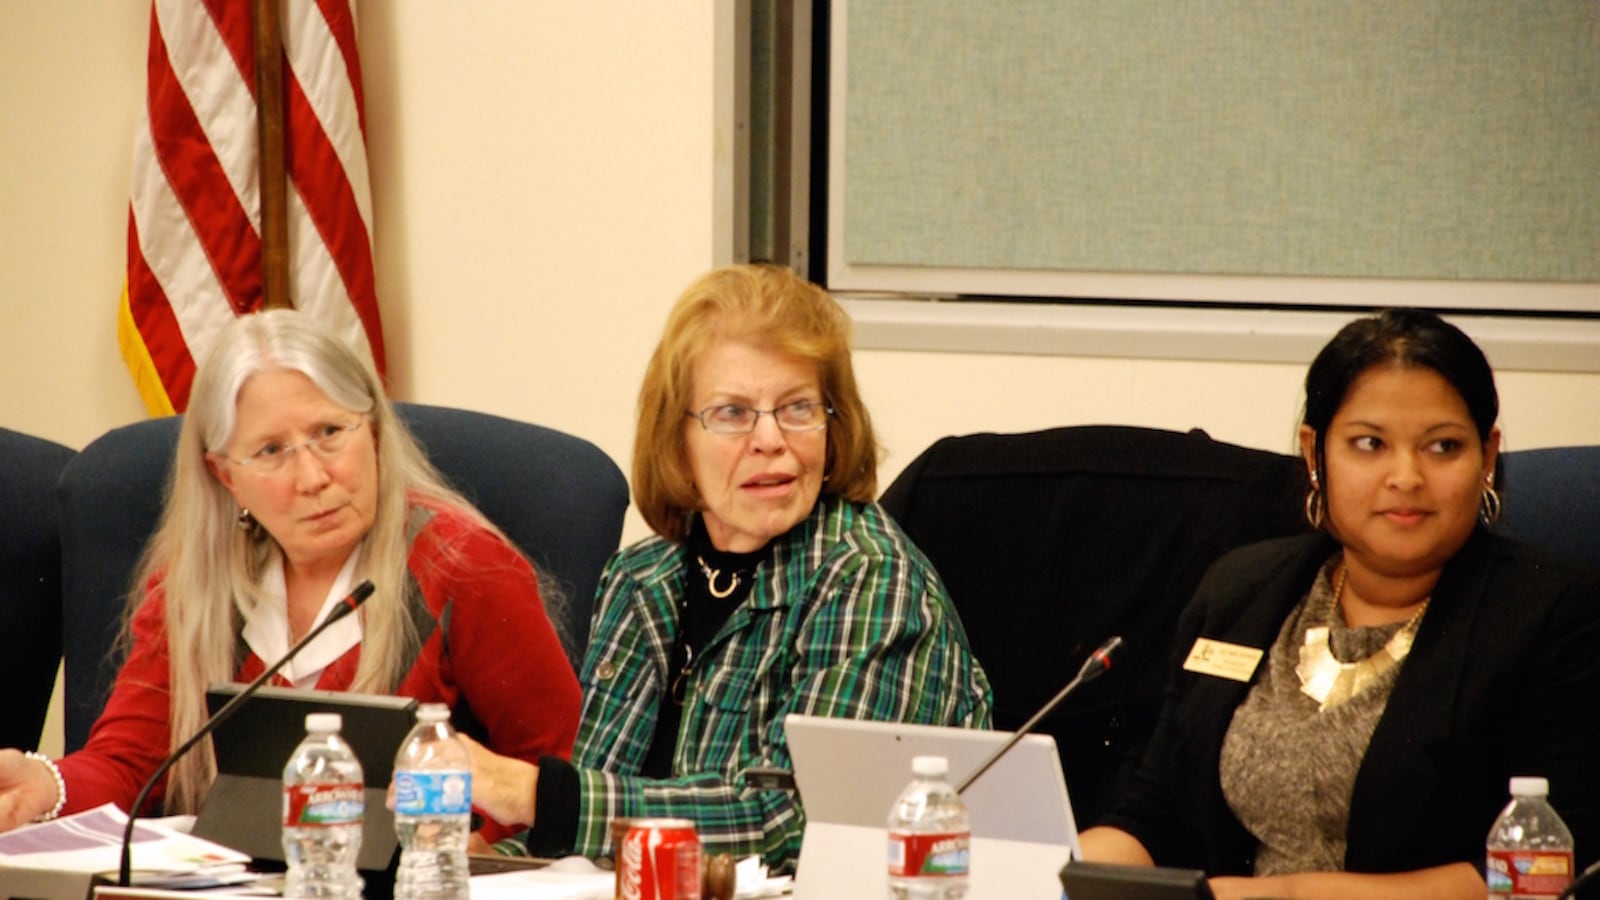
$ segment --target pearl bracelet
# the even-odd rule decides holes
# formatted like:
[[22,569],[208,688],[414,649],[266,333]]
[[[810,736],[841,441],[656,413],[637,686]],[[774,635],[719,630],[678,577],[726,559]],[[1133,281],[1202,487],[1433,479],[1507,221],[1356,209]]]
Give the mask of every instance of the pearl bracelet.
[[66,799],[66,786],[62,775],[57,765],[46,755],[31,750],[24,753],[25,757],[42,763],[49,771],[55,783],[57,791],[57,799],[53,809],[36,817],[33,822],[44,822],[52,820],[58,817],[64,807]]

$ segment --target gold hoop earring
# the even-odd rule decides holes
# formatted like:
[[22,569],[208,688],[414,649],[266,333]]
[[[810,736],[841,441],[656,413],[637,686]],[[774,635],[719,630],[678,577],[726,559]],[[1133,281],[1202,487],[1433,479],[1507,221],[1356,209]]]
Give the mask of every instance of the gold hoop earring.
[[1306,496],[1304,510],[1305,518],[1314,530],[1322,530],[1325,519],[1325,503],[1323,494],[1313,480],[1313,486]]
[[1490,481],[1481,496],[1478,518],[1485,526],[1493,526],[1500,518],[1503,511],[1503,502]]

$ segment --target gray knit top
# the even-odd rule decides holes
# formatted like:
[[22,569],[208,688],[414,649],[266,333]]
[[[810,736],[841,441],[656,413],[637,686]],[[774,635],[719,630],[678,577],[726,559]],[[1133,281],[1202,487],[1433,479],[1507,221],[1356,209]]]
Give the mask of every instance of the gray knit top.
[[1219,773],[1222,790],[1233,813],[1259,842],[1254,874],[1262,876],[1308,871],[1341,871],[1344,867],[1349,809],[1356,774],[1403,663],[1393,666],[1365,690],[1328,710],[1319,710],[1319,702],[1302,692],[1296,669],[1307,628],[1330,625],[1330,650],[1339,662],[1354,662],[1376,653],[1405,623],[1349,628],[1333,601],[1330,579],[1341,557],[1336,555],[1323,565],[1308,594],[1287,618],[1268,655],[1267,668],[1235,712],[1222,747]]

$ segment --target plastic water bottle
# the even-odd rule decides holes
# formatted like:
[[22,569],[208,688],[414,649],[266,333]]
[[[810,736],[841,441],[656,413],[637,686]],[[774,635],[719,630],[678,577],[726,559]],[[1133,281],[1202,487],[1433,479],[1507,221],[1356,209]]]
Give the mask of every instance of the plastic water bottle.
[[1487,861],[1485,872],[1490,898],[1554,898],[1567,888],[1574,876],[1574,841],[1570,831],[1547,801],[1549,785],[1547,778],[1519,776],[1510,779],[1511,800],[1495,821],[1487,839]]
[[469,751],[450,725],[448,708],[443,704],[423,704],[417,710],[417,723],[399,749],[394,768],[395,791],[394,814],[401,851],[394,893],[396,900],[463,900],[469,896],[467,847],[470,830],[471,779]]
[[359,760],[340,735],[342,720],[337,713],[315,713],[305,716],[307,734],[283,770],[283,846],[288,867],[283,895],[287,898],[345,898],[359,900],[364,885],[355,865],[361,845],[364,804],[363,772]]
[[967,807],[947,778],[948,760],[940,756],[918,756],[912,762],[913,779],[896,801],[889,817],[888,856],[889,896],[895,900],[958,900],[966,895],[968,885],[970,829]]

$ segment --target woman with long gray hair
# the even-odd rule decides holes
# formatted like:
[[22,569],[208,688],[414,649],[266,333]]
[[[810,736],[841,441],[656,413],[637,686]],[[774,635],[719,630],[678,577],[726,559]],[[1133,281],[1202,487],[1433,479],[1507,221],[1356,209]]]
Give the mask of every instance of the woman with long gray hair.
[[[523,759],[569,755],[578,725],[578,685],[543,604],[535,570],[504,535],[441,478],[398,418],[371,364],[304,314],[284,309],[238,318],[223,329],[196,376],[180,434],[162,519],[137,571],[124,635],[128,656],[85,748],[60,759],[0,750],[0,829],[113,802],[126,809],[169,751],[189,738],[206,719],[205,691],[213,681],[250,681],[309,632],[361,581],[371,580],[376,591],[360,610],[324,631],[275,676],[279,685],[404,696],[450,705],[457,722],[504,754]],[[210,747],[204,744],[178,763],[152,798],[169,812],[193,812],[204,798],[216,770]]]

